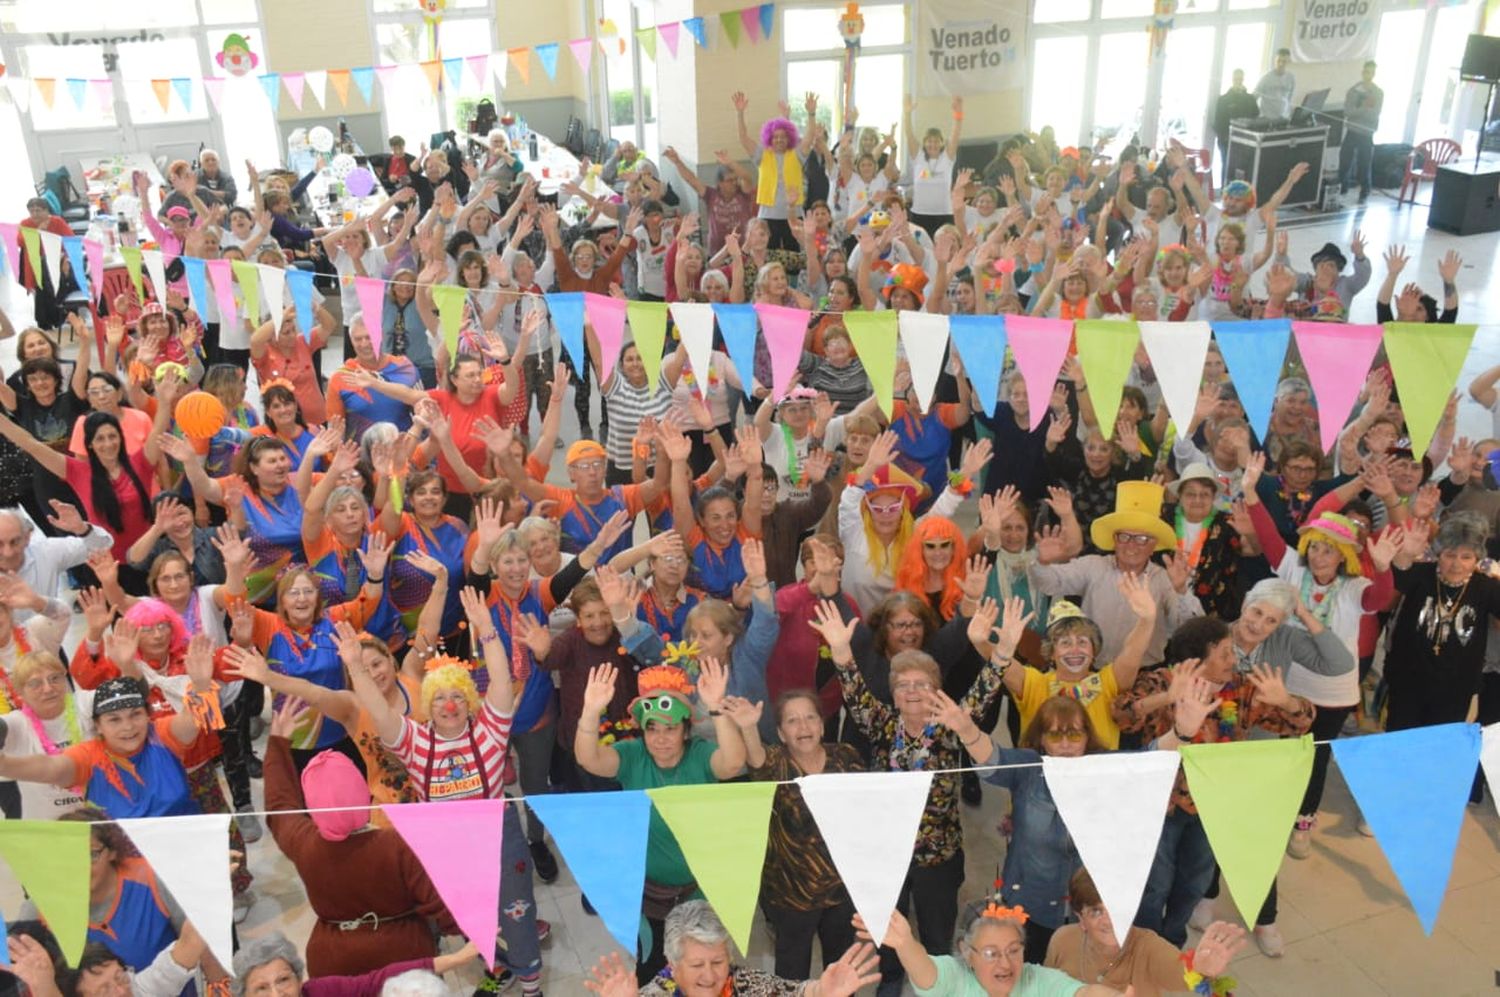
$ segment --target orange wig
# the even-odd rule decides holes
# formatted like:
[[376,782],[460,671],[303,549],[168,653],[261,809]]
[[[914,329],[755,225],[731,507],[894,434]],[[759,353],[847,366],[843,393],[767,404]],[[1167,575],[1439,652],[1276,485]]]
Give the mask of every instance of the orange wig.
[[942,596],[939,611],[943,620],[951,619],[962,598],[959,586],[965,574],[966,539],[960,528],[948,518],[930,515],[914,523],[910,540],[904,547],[895,575],[895,587],[926,599],[928,570],[924,554],[926,543],[951,542],[952,558],[943,573]]

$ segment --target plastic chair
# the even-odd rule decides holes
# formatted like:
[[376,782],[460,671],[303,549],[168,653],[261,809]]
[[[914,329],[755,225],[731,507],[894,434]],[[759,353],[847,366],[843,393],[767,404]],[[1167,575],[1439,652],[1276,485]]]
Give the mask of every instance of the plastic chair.
[[1398,196],[1398,205],[1405,201],[1409,185],[1411,192],[1411,204],[1416,205],[1415,197],[1423,180],[1435,181],[1437,167],[1457,160],[1463,152],[1459,143],[1447,138],[1438,138],[1424,141],[1412,149],[1407,158],[1402,181]]
[[1199,184],[1208,198],[1212,200],[1214,196],[1213,173],[1212,167],[1213,153],[1212,148],[1202,148],[1189,151],[1189,164]]

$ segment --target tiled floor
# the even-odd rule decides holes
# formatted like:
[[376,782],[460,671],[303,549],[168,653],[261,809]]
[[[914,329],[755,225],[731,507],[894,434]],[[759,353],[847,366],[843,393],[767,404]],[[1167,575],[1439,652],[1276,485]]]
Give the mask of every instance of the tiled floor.
[[[1261,956],[1252,946],[1234,965],[1244,997],[1379,994],[1477,995],[1494,993],[1500,975],[1500,819],[1491,805],[1467,809],[1446,902],[1432,938],[1424,937],[1376,842],[1356,833],[1354,807],[1334,766],[1311,858],[1285,861],[1280,874],[1281,930],[1287,941],[1286,956],[1276,961]],[[1355,300],[1354,319],[1373,322],[1374,293],[1383,275],[1380,255],[1391,240],[1405,245],[1413,260],[1403,277],[1437,289],[1436,262],[1450,247],[1466,258],[1460,277],[1462,320],[1483,324],[1459,385],[1461,390],[1476,372],[1500,361],[1500,305],[1486,294],[1492,279],[1500,287],[1500,238],[1487,235],[1461,239],[1425,229],[1426,206],[1396,208],[1391,198],[1377,194],[1366,211],[1308,219],[1291,213],[1282,222],[1290,231],[1292,257],[1302,262],[1327,240],[1346,247],[1356,225],[1362,228],[1376,270],[1370,286]],[[585,970],[614,946],[598,920],[582,913],[577,887],[565,869],[557,883],[537,889],[539,911],[554,927],[545,951],[548,993],[581,997]],[[297,877],[268,837],[249,848],[258,899],[241,931],[245,937],[279,929],[300,941],[311,927],[311,915]],[[1005,793],[987,789],[982,807],[964,813],[968,861],[966,899],[981,894],[994,877],[1004,852],[996,826],[1005,806]],[[1476,436],[1490,434],[1488,414],[1466,400],[1461,411],[1462,430]],[[769,968],[769,942],[758,919],[748,961]],[[13,878],[0,875],[0,909],[13,916],[20,896]],[[14,319],[26,314],[25,304],[0,290]],[[7,349],[0,366],[13,370],[13,352]],[[1227,898],[1221,901],[1221,916],[1234,917]],[[454,986],[472,985],[472,973]],[[326,370],[338,361],[331,350]]]

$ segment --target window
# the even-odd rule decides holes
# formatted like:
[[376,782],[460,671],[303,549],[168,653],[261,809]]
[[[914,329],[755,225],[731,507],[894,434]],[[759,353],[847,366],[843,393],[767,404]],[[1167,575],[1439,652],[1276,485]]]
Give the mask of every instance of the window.
[[[1426,50],[1426,69],[1421,82],[1422,98],[1419,105],[1414,140],[1418,142],[1449,134],[1449,124],[1455,111],[1458,86],[1458,74],[1469,32],[1475,29],[1475,4],[1467,3],[1438,8],[1429,46]],[[1387,112],[1399,113],[1399,107],[1392,107],[1388,98],[1383,106],[1382,125]]]
[[1059,147],[1078,144],[1083,129],[1084,77],[1081,71],[1087,60],[1088,37],[1070,34],[1052,37],[1040,37],[1035,40],[1032,76],[1030,91],[1030,128],[1039,133],[1044,126],[1052,126]]
[[1215,28],[1209,25],[1175,29],[1169,37],[1161,89],[1161,111],[1158,126],[1158,138],[1176,138],[1189,148],[1204,147],[1204,126],[1210,99]]
[[1253,89],[1258,81],[1258,72],[1266,64],[1265,55],[1271,27],[1265,22],[1231,23],[1226,30],[1219,93],[1227,91],[1232,84],[1234,71],[1239,70],[1244,73],[1246,89]]
[[135,33],[143,29],[195,25],[199,22],[196,0],[155,0],[148,4],[121,3],[116,0],[68,0],[64,4],[52,0],[14,0],[4,27],[8,32],[41,34],[63,32],[97,32],[109,30]]
[[1033,14],[1033,23],[1056,23],[1088,20],[1091,15],[1091,0],[1047,0],[1036,4]]
[[104,47],[97,45],[27,45],[22,48],[22,75],[34,79],[55,78],[55,90],[50,108],[33,86],[29,114],[32,127],[40,131],[108,128],[117,125],[114,104],[102,108],[90,84],[81,107],[75,102],[65,81],[80,74],[100,75],[104,62]]
[[1138,17],[1147,17],[1152,15],[1154,7],[1154,0],[1101,0],[1101,7],[1100,14],[1101,18]]
[[199,0],[202,20],[204,24],[211,25],[258,21],[259,17],[256,0]]
[[[656,24],[655,4],[649,0],[596,0],[599,16],[611,20],[619,30],[619,38],[605,38],[602,64],[608,123],[608,137],[616,141],[630,141],[649,156],[655,156],[658,146],[656,83],[657,78],[656,63],[637,41],[634,31]],[[680,45],[693,45],[692,37],[684,32]],[[623,52],[619,41],[624,40]]]
[[[803,95],[810,91],[819,97],[818,119],[832,134],[843,127],[843,73],[845,46],[837,28],[842,7],[831,5],[785,9],[782,24],[785,87],[795,123],[804,128],[807,123]],[[865,24],[855,68],[853,104],[860,113],[860,124],[884,132],[899,122],[908,90],[910,44],[908,7],[903,3],[866,4],[860,8]]]
[[[449,129],[465,131],[477,97],[466,69],[463,89],[453,88],[445,73],[440,74],[438,95],[434,95],[425,71],[417,63],[435,58],[429,44],[427,27],[416,0],[373,0],[377,54],[376,65],[400,65],[395,80],[380,90],[387,134],[399,134],[406,138],[409,148],[415,149],[434,134]],[[488,17],[464,15],[463,11],[483,8],[479,0],[448,0],[444,18],[439,22],[436,37],[438,51],[444,59],[491,53],[495,49],[492,24]],[[494,57],[504,60],[504,52]]]
[[1377,42],[1377,82],[1384,91],[1383,108],[1375,139],[1378,143],[1400,142],[1406,140],[1408,109],[1413,101],[1417,69],[1422,55],[1420,47],[1426,13],[1422,8],[1387,11],[1382,16]]
[[1097,73],[1094,102],[1093,133],[1095,137],[1112,138],[1123,131],[1127,136],[1138,126],[1150,64],[1147,59],[1149,40],[1145,33],[1133,30],[1100,36],[1096,66],[1110,68]]
[[[119,73],[128,94],[133,124],[152,124],[207,119],[209,110],[200,79],[200,58],[197,40],[188,37],[155,41],[121,43],[117,46]],[[175,86],[169,84],[167,105],[164,111],[151,80],[175,77],[189,79],[189,96],[185,105]]]

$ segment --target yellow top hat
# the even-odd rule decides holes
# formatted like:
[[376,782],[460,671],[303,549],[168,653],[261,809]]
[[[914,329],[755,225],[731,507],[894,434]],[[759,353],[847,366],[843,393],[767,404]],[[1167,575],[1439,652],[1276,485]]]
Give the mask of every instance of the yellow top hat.
[[1095,519],[1090,526],[1091,539],[1097,548],[1104,551],[1114,551],[1116,532],[1149,534],[1156,539],[1154,550],[1171,550],[1176,548],[1176,533],[1160,516],[1164,498],[1164,487],[1151,481],[1124,481],[1117,486],[1115,511]]

